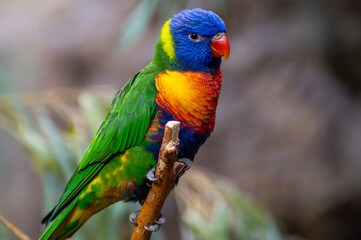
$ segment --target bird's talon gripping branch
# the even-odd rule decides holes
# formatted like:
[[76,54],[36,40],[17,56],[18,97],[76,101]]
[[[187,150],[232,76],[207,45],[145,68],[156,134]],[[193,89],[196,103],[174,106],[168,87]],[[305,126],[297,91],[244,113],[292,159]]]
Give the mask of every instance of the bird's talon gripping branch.
[[161,214],[158,220],[155,220],[155,223],[159,225],[164,224],[166,222],[166,218],[162,215]]
[[153,225],[152,225],[148,227],[144,225],[143,224],[144,229],[148,230],[146,231],[154,232],[158,231],[160,229],[160,225],[159,224],[155,224]]
[[137,225],[137,219],[139,215],[139,211],[135,212],[131,212],[129,216],[129,218],[130,222],[134,225]]
[[155,177],[155,167],[151,167],[153,168],[147,173],[146,177],[150,182],[154,182],[158,180],[159,178],[160,177]]
[[[161,214],[158,220],[155,220],[155,224],[148,227],[145,225],[143,225],[144,229],[146,229],[146,230],[151,232],[155,232],[159,230],[161,225],[166,222],[166,218],[162,215]],[[134,212],[130,214],[136,214],[135,220],[135,222],[139,214],[139,212]],[[132,222],[131,215],[130,216],[130,221],[135,225],[137,225],[136,221],[135,223]]]
[[190,169],[192,165],[192,161],[190,159],[186,158],[181,158],[176,161],[178,162],[183,163],[185,166],[181,172],[179,173],[177,177],[181,177],[185,172],[186,171]]
[[181,158],[177,160],[179,162],[185,164],[184,171],[185,169],[185,171],[190,169],[192,165],[192,161],[190,159],[186,158]]

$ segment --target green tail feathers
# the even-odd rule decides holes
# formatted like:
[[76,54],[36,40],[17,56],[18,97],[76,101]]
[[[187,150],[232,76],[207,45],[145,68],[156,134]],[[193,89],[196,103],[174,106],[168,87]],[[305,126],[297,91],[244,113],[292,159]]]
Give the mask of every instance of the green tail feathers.
[[70,218],[73,214],[73,212],[76,208],[77,202],[77,200],[75,200],[52,221],[47,227],[45,231],[39,239],[40,240],[58,240],[63,239],[67,237],[69,237],[82,225],[80,224],[68,224],[68,222]]

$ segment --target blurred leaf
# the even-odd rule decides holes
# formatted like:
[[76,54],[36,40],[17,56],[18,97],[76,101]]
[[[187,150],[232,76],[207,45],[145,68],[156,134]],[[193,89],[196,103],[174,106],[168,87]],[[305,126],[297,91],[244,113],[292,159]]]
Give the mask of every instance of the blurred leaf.
[[270,215],[250,198],[241,193],[230,181],[221,176],[207,172],[206,174],[198,168],[192,167],[191,173],[184,175],[181,179],[175,191],[180,214],[185,226],[181,228],[183,235],[183,239],[231,239],[254,240],[280,240],[281,236],[275,223]]
[[89,126],[92,136],[97,131],[100,125],[103,121],[107,113],[109,107],[111,103],[111,99],[110,96],[114,96],[115,92],[110,92],[109,89],[105,89],[109,91],[109,95],[106,99],[100,98],[100,97],[89,92],[85,92],[79,95],[79,103],[81,110],[89,124]]
[[122,29],[119,40],[120,50],[123,51],[132,47],[137,43],[141,37],[145,35],[147,29],[150,25],[151,19],[155,13],[156,8],[160,0],[141,0],[133,12],[129,15],[121,29]]
[[1,223],[15,235],[18,239],[23,240],[32,240],[18,228],[10,222],[4,218],[4,217],[0,215],[0,223]]
[[10,239],[8,231],[1,223],[0,226],[0,239],[2,240],[6,240]]
[[[75,166],[73,158],[71,151],[67,151],[70,149],[66,149],[64,139],[63,141],[62,137],[54,123],[48,115],[38,113],[39,124],[42,128],[42,132],[46,135],[44,137],[48,140],[47,144],[49,145],[50,149],[49,149],[57,160],[58,164],[61,168],[61,172],[64,172],[65,179],[69,179],[72,175],[76,166]],[[74,164],[71,164],[71,160],[72,162]]]

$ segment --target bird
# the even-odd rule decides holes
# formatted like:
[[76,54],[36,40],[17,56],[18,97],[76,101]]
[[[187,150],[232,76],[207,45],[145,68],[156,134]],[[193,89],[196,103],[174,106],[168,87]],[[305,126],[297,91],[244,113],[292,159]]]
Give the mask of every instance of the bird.
[[48,226],[38,240],[60,240],[70,237],[93,215],[110,205],[119,201],[130,202],[143,202],[150,188],[149,181],[155,180],[152,171],[157,162],[166,122],[173,120],[180,122],[178,159],[185,164],[187,170],[191,164],[198,150],[210,135],[214,129],[217,105],[222,85],[222,74],[220,67],[223,57],[226,61],[230,53],[230,46],[226,34],[226,26],[223,20],[216,14],[211,11],[196,8],[184,10],[176,14],[166,21],[161,29],[159,39],[156,44],[153,59],[148,65],[133,76],[115,96],[111,104],[105,119],[93,138],[80,163],[67,184],[64,191],[57,204],[41,221]]

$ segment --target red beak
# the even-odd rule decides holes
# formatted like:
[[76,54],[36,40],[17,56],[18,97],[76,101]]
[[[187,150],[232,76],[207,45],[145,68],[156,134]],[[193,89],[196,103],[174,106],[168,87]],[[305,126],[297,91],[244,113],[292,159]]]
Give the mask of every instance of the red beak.
[[225,62],[228,58],[230,53],[230,46],[227,38],[226,37],[224,33],[217,33],[212,39],[211,44],[210,44],[213,55],[215,58],[224,56]]

